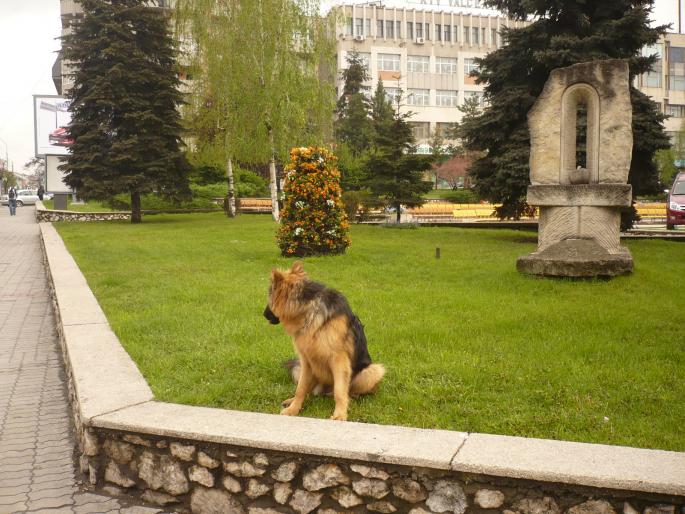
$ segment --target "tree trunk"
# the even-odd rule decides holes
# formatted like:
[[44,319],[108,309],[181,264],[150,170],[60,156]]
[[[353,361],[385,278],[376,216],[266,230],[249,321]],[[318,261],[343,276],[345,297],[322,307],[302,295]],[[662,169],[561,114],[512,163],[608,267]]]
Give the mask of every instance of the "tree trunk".
[[234,178],[233,172],[232,159],[229,157],[227,161],[227,170],[228,190],[227,195],[225,201],[225,212],[228,217],[236,217],[236,203],[235,199]]
[[269,136],[271,144],[271,157],[269,165],[270,183],[270,189],[272,205],[272,217],[277,223],[280,219],[279,207],[278,202],[277,181],[275,161],[275,150],[273,146],[273,134],[271,129],[269,129]]
[[401,205],[402,204],[398,203],[396,205],[396,222],[399,224],[401,221]]
[[142,223],[142,218],[141,205],[140,192],[136,191],[131,192],[131,223]]

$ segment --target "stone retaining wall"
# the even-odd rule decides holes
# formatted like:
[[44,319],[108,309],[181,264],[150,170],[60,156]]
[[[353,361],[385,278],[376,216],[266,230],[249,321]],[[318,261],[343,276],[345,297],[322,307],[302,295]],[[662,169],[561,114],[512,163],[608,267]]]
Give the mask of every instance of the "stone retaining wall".
[[123,211],[103,212],[82,212],[72,211],[54,210],[46,209],[43,203],[39,201],[36,204],[36,220],[40,222],[75,221],[101,221],[124,220],[130,220],[131,213]]
[[281,416],[179,405],[154,401],[151,390],[116,338],[80,271],[51,224],[41,224],[45,254],[49,268],[77,435],[80,468],[87,483],[110,494],[134,496],[176,512],[257,514],[300,513],[334,514],[372,512],[428,513],[581,514],[685,514],[685,453],[444,431]]

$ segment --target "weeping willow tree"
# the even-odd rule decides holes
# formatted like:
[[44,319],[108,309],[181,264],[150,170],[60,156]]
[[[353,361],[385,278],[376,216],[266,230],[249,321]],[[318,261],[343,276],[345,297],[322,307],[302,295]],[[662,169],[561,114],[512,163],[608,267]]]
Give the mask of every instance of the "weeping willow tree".
[[196,147],[221,151],[225,158],[229,183],[233,161],[257,164],[269,164],[270,186],[274,220],[279,220],[277,189],[276,162],[287,158],[291,147],[323,143],[330,135],[335,96],[332,81],[325,76],[333,70],[334,46],[333,31],[319,13],[318,0],[257,0],[248,3],[237,0],[179,0],[177,4],[177,27],[181,38],[185,40],[193,67],[195,99],[190,101],[199,114],[195,120],[206,120],[208,140],[196,140]]

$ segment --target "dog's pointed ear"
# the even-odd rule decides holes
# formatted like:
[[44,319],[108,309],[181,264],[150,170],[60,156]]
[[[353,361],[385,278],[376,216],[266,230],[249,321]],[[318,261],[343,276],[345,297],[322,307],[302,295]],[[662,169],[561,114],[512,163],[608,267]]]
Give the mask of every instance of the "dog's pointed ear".
[[295,261],[292,266],[290,270],[291,273],[300,274],[305,274],[304,269],[302,264],[301,261]]
[[275,268],[273,268],[271,272],[271,281],[274,283],[280,282],[283,278],[283,273],[279,270]]

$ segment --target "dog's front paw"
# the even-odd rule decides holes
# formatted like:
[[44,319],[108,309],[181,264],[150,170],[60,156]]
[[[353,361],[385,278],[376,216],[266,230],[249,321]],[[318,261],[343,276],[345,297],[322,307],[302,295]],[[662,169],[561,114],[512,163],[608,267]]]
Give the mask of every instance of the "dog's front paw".
[[297,409],[293,409],[289,407],[284,409],[280,412],[281,415],[290,416],[295,416],[298,414],[299,410]]
[[295,398],[293,397],[288,399],[287,399],[282,402],[281,401],[281,406],[285,408],[289,407],[291,405]]
[[334,412],[332,416],[330,418],[331,420],[346,421],[347,421],[347,414],[345,413],[336,413]]

